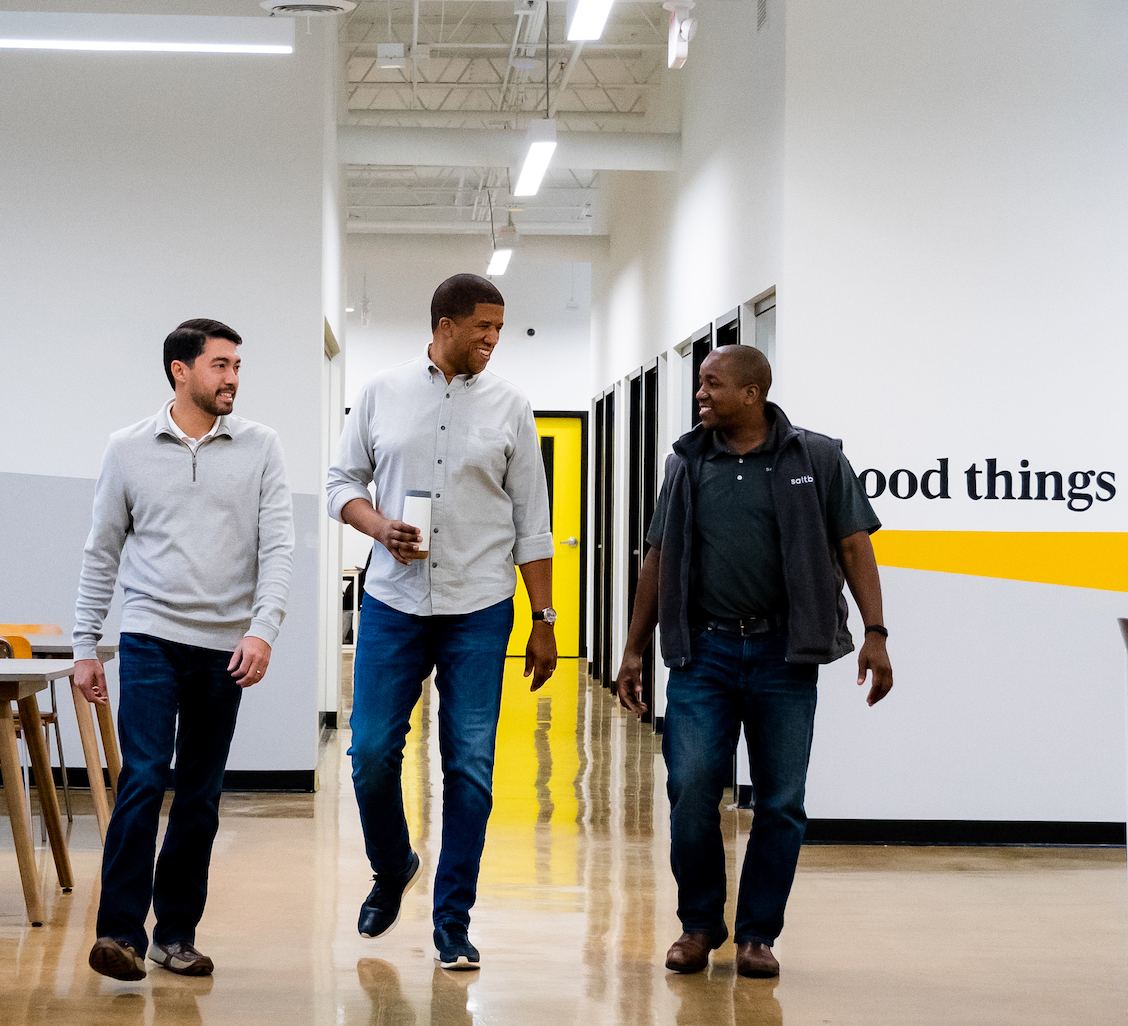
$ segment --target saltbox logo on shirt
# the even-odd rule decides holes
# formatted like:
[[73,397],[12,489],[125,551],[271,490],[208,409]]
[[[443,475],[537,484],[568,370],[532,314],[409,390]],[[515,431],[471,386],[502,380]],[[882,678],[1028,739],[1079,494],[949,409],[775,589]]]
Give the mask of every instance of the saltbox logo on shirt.
[[799,477],[791,479],[791,485],[810,484],[814,484],[814,477],[810,475],[803,475]]

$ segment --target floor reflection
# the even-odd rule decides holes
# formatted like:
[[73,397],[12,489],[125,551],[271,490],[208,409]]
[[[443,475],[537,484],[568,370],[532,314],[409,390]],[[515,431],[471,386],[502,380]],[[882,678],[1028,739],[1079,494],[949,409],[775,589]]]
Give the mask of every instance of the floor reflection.
[[[668,811],[658,739],[566,659],[546,689],[531,695],[521,660],[509,660],[499,729],[495,792],[471,934],[484,959],[481,972],[449,973],[434,967],[430,888],[441,835],[441,764],[435,728],[438,697],[429,684],[412,716],[403,774],[405,810],[425,870],[392,934],[370,942],[355,934],[357,908],[371,885],[350,778],[347,730],[325,732],[317,795],[226,795],[213,861],[210,904],[197,941],[217,962],[214,979],[183,979],[156,968],[139,984],[119,984],[94,975],[85,963],[94,934],[100,854],[92,810],[80,802],[70,837],[76,887],[68,896],[58,891],[48,849],[36,849],[49,925],[35,930],[26,924],[8,823],[0,824],[0,1023],[4,1026],[229,1026],[417,1026],[780,1026],[944,1024],[991,1026],[1114,1022],[1124,1015],[1124,850],[805,848],[779,951],[784,970],[779,982],[737,978],[732,944],[721,946],[707,972],[683,978],[664,970],[664,952],[680,931],[668,858]],[[751,814],[725,807],[722,817],[733,897]]]
[[726,966],[713,966],[709,971],[691,975],[666,974],[666,987],[680,1001],[674,1016],[677,1026],[781,1026],[783,1021],[782,1009],[774,994],[779,980],[753,980],[736,976],[731,964]]

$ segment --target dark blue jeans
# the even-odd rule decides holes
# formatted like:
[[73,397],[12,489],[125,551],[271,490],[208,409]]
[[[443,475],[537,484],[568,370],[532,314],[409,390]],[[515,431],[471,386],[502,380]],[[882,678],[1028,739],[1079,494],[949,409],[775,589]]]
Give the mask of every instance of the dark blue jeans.
[[743,637],[693,627],[690,662],[670,671],[663,738],[671,813],[671,863],[679,894],[678,915],[686,932],[706,932],[719,942],[729,936],[724,921],[726,874],[719,805],[724,787],[731,781],[732,761],[742,722],[748,741],[754,801],[754,815],[739,887],[735,923],[735,943],[758,942],[772,945],[782,929],[786,903],[792,884],[806,824],[804,798],[816,703],[817,665],[786,663],[787,636],[778,634]]
[[367,594],[363,603],[354,668],[354,704],[351,718],[353,779],[369,861],[375,873],[399,874],[409,859],[410,845],[401,789],[401,768],[410,715],[421,694],[422,682],[435,670],[439,701],[439,742],[444,779],[442,841],[434,888],[434,922],[437,927],[456,923],[468,926],[492,801],[492,774],[507,643],[513,624],[512,598],[469,614],[424,617],[402,613]]
[[[218,827],[218,812],[223,776],[243,689],[226,670],[232,653],[189,646],[139,634],[123,633],[120,639],[120,697],[118,727],[122,756],[117,798],[107,833],[102,866],[102,886],[96,933],[128,942],[143,955],[148,947],[145,923],[151,903],[156,915],[155,942],[193,941],[205,905],[211,850]],[[160,856],[154,868],[159,817],[165,793],[170,784],[175,792]],[[169,768],[175,751],[176,768]]]

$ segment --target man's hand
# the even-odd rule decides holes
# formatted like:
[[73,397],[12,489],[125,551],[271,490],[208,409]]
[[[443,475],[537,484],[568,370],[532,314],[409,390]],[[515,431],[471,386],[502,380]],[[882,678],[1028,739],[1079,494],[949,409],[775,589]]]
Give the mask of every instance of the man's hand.
[[88,702],[103,705],[108,704],[108,691],[103,666],[100,660],[96,659],[80,659],[75,661],[75,670],[73,682]]
[[244,688],[250,687],[263,678],[269,665],[271,654],[271,646],[261,639],[253,636],[246,636],[235,650],[227,668],[229,673],[235,678],[235,682]]
[[532,627],[526,651],[525,677],[533,676],[530,692],[534,692],[540,689],[553,674],[557,664],[557,648],[553,628],[543,621],[533,621]]
[[884,698],[893,687],[893,678],[890,660],[886,648],[886,638],[875,632],[867,633],[859,655],[859,667],[858,686],[865,684],[867,671],[872,671],[872,682],[866,703],[871,707]]
[[408,553],[417,552],[421,539],[421,533],[419,529],[399,520],[389,520],[381,517],[382,523],[375,529],[374,538],[388,550],[396,561],[404,565],[410,565],[414,560]]
[[624,653],[623,659],[615,682],[617,695],[623,707],[641,717],[647,710],[647,706],[642,700],[643,685],[642,680],[642,656],[627,649]]

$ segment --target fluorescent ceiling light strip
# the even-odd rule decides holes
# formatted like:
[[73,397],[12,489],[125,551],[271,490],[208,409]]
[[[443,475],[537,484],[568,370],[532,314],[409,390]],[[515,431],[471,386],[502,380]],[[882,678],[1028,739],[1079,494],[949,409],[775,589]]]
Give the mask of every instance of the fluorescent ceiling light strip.
[[568,41],[590,41],[599,39],[603,31],[614,0],[570,0],[568,15]]
[[49,50],[141,52],[231,53],[236,54],[293,54],[293,47],[288,45],[254,44],[241,44],[139,41],[27,39],[10,39],[0,38],[0,49],[26,49]]
[[508,248],[494,250],[494,251],[487,269],[487,275],[494,276],[500,276],[504,275],[513,253],[513,250]]
[[537,193],[557,144],[555,140],[531,142],[514,191],[514,196],[520,197],[533,196]]
[[294,20],[223,16],[89,14],[68,14],[0,11],[0,49],[37,49],[114,52],[153,52],[243,54],[292,54],[294,49]]

